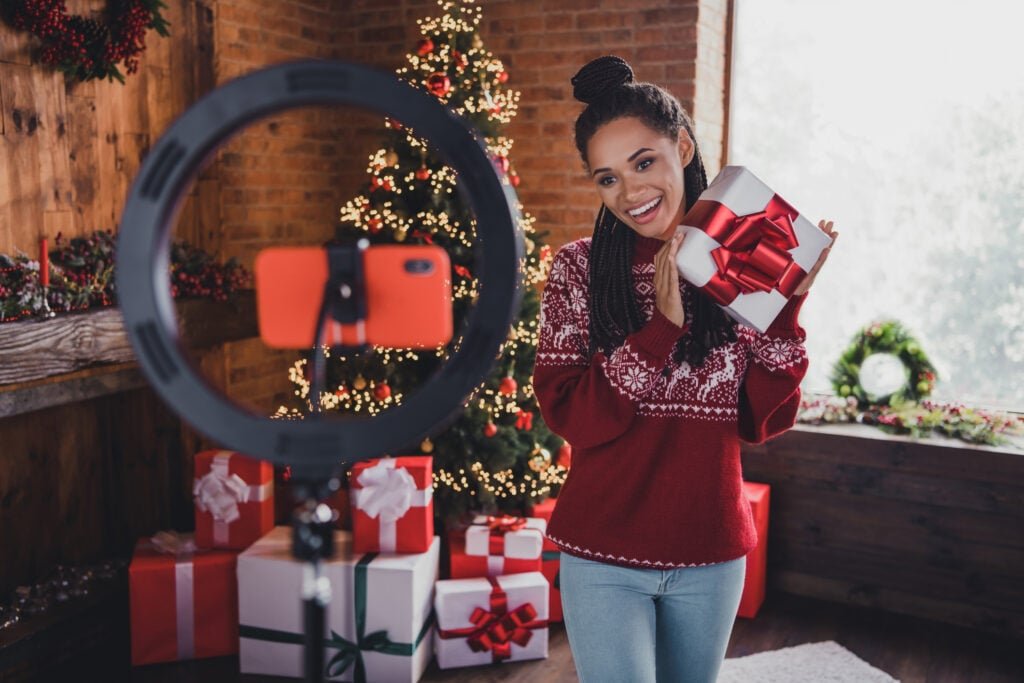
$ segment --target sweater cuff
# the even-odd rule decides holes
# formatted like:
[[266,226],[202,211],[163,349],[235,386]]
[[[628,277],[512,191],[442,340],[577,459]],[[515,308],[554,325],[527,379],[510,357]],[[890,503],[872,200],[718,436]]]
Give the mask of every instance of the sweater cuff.
[[687,330],[689,326],[678,326],[662,314],[656,307],[652,317],[641,330],[636,333],[633,338],[633,344],[641,350],[658,359],[664,359],[671,353],[676,343]]
[[804,294],[790,297],[786,304],[775,319],[767,329],[765,334],[772,336],[796,336],[799,331],[798,314],[807,296],[807,291]]

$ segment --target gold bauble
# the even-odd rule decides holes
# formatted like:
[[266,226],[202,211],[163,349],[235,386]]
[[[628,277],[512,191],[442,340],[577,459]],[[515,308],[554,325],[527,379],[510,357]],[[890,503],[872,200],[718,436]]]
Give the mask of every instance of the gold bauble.
[[539,447],[534,450],[528,463],[531,470],[537,473],[543,472],[549,468],[551,464],[551,454],[547,449]]
[[362,390],[366,388],[367,384],[366,379],[362,375],[358,375],[353,381],[353,387],[358,390]]
[[388,166],[395,167],[399,164],[399,156],[394,150],[387,152],[385,157],[385,161]]
[[434,447],[433,443],[429,438],[425,438],[422,442],[420,446],[421,450],[425,453],[430,453],[433,451]]

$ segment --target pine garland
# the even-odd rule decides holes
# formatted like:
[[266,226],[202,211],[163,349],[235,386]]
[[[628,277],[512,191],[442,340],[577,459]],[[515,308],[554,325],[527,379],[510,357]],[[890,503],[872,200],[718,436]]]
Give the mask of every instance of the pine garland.
[[160,9],[168,7],[160,0],[109,0],[105,10],[106,20],[102,21],[68,13],[64,0],[13,0],[3,3],[5,21],[15,28],[29,32],[41,41],[40,60],[45,64],[54,66],[69,76],[81,81],[96,79],[118,80],[123,84],[126,78],[117,65],[123,63],[128,75],[138,71],[139,56],[145,49],[145,34],[151,28],[164,37],[169,35],[169,24],[162,15]]

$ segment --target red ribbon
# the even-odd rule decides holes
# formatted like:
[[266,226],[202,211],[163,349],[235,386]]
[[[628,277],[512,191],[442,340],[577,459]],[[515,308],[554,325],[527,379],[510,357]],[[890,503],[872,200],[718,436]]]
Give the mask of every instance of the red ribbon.
[[492,661],[496,663],[510,658],[512,643],[525,647],[532,637],[532,630],[548,626],[548,620],[536,620],[537,611],[529,601],[509,612],[507,595],[493,577],[487,577],[493,587],[489,599],[489,611],[477,606],[469,617],[474,626],[459,629],[439,630],[439,636],[444,639],[467,638],[467,646],[475,652],[492,651]]
[[710,253],[717,266],[717,272],[702,289],[720,305],[730,305],[740,293],[747,294],[758,291],[766,292],[776,289],[789,298],[807,273],[793,259],[789,251],[799,244],[792,221],[800,214],[778,195],[774,195],[763,210],[752,214],[738,215],[721,203],[708,200],[699,200],[683,219],[686,224],[699,227],[721,246]]
[[520,409],[517,415],[516,428],[520,430],[532,430],[532,422],[533,414],[531,411],[527,411]]
[[521,530],[526,527],[527,522],[526,518],[507,515],[501,516],[488,516],[485,523],[475,523],[474,526],[486,525],[490,529],[489,544],[488,550],[490,555],[504,555],[504,535],[509,532]]

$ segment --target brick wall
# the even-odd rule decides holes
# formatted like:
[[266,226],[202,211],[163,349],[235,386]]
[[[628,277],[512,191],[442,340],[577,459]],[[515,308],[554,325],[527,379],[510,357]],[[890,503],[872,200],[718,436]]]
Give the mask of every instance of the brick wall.
[[[569,79],[586,61],[603,54],[617,54],[631,62],[639,78],[668,88],[696,118],[696,133],[711,174],[720,166],[725,117],[723,104],[727,9],[731,0],[635,0],[624,4],[595,0],[478,0],[483,16],[479,30],[485,46],[504,63],[510,75],[507,86],[521,91],[519,114],[506,131],[516,141],[510,158],[522,181],[518,191],[525,210],[537,218],[537,228],[547,232],[554,247],[590,233],[598,206],[596,193],[584,175],[572,138],[572,125],[582,106],[572,98]],[[289,242],[310,243],[330,235],[340,206],[365,178],[365,161],[379,139],[381,117],[349,110],[344,112],[310,111],[281,115],[251,127],[222,153],[218,171],[222,181],[222,219],[217,239],[224,253],[249,262],[262,246]],[[356,61],[391,70],[403,65],[419,34],[415,20],[440,13],[439,5],[429,0],[216,0],[216,74],[220,82],[264,65],[304,57],[327,57]],[[294,355],[269,353],[252,341],[229,345],[225,352],[229,392],[263,410],[275,407],[290,388],[284,373]]]

